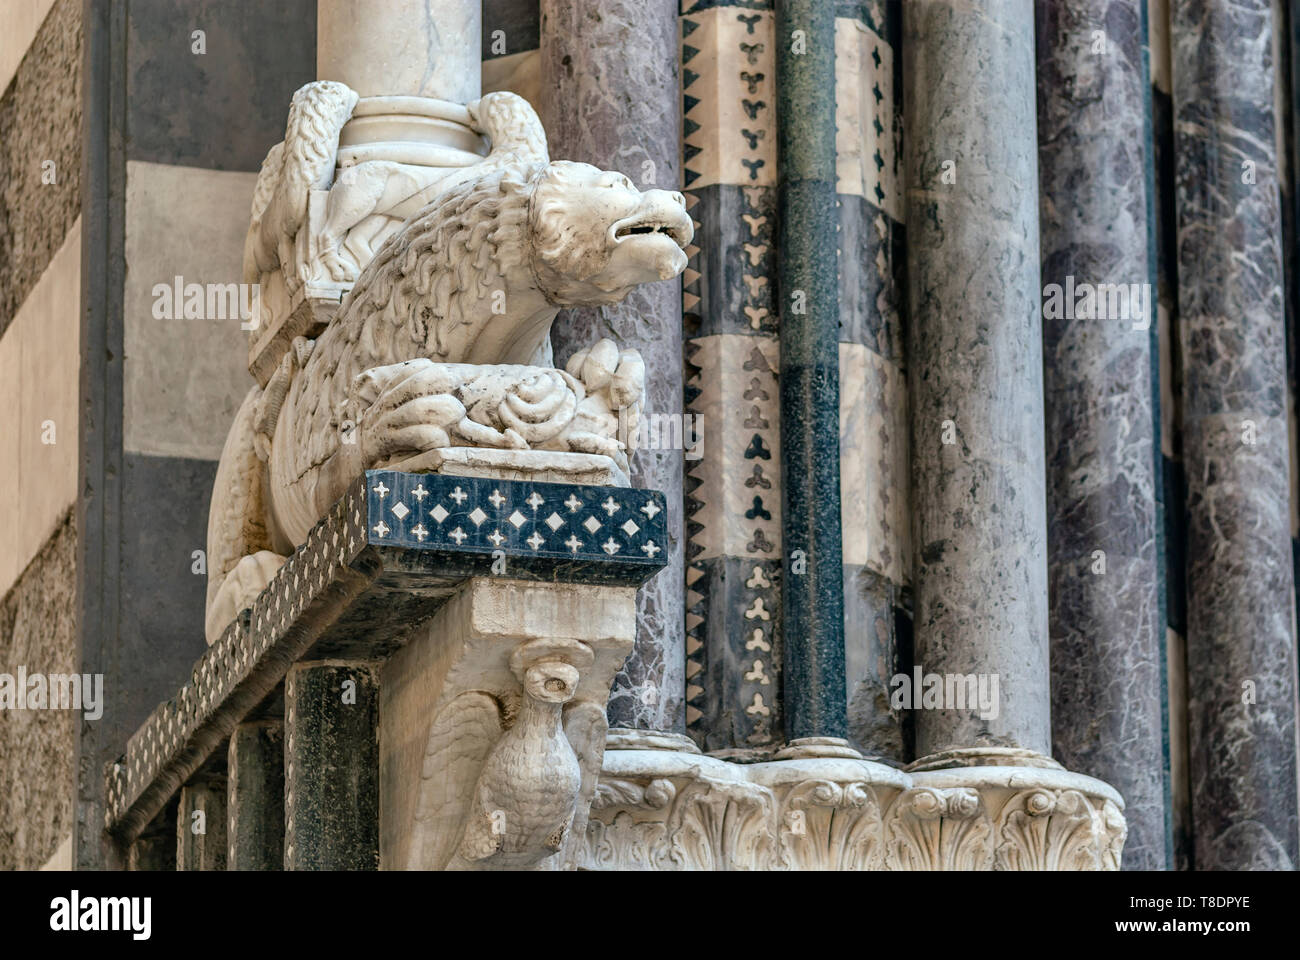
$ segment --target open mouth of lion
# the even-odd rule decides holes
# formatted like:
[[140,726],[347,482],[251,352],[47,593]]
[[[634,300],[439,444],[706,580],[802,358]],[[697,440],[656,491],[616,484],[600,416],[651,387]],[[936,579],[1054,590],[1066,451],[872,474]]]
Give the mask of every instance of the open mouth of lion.
[[627,218],[615,224],[612,231],[615,242],[621,242],[632,237],[653,236],[662,236],[671,240],[678,246],[684,248],[691,238],[690,221],[684,212],[677,216],[666,216],[662,213],[653,212]]

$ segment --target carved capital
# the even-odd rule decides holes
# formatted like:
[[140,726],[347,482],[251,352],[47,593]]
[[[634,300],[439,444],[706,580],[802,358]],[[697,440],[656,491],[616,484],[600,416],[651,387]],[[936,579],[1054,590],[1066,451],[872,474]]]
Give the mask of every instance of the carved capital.
[[787,869],[792,870],[1118,870],[1125,832],[1121,798],[1105,783],[1065,771],[1048,758],[1033,758],[1033,765],[966,766],[909,773],[864,760],[845,757],[798,757],[754,764],[734,764],[717,758],[669,749],[620,749],[611,741],[586,832],[585,869],[688,870]]

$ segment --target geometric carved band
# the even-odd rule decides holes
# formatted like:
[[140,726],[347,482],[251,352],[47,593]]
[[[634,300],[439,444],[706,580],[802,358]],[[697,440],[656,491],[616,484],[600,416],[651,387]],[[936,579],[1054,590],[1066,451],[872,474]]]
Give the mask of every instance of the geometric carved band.
[[504,579],[637,586],[666,566],[665,498],[660,492],[626,488],[380,471],[358,477],[284,564],[248,610],[243,611],[197,661],[189,681],[154,710],[128,741],[124,755],[105,769],[105,825],[122,843],[133,841],[178,790],[230,736],[238,724],[274,692],[293,663],[306,657],[383,660],[401,645],[411,629],[427,619],[471,577],[501,575]]

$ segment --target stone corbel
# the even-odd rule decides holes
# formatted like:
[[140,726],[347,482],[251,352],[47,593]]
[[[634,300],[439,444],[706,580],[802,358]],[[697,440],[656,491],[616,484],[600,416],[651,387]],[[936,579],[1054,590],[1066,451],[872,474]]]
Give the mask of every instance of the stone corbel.
[[561,869],[571,865],[597,783],[606,733],[605,706],[614,675],[630,651],[635,634],[635,588],[533,583],[478,576],[469,580],[418,635],[387,663],[383,681],[381,780],[385,786],[381,862],[385,868],[476,870],[513,869]]

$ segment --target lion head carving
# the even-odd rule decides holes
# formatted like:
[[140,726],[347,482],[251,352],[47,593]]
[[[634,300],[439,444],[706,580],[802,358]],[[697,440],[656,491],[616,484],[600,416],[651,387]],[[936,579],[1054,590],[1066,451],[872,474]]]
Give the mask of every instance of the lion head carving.
[[549,300],[559,306],[618,303],[638,284],[669,279],[680,274],[688,262],[684,250],[694,233],[681,193],[656,189],[640,192],[624,174],[600,169],[584,163],[558,161],[546,165],[533,181],[529,220],[535,272]]

